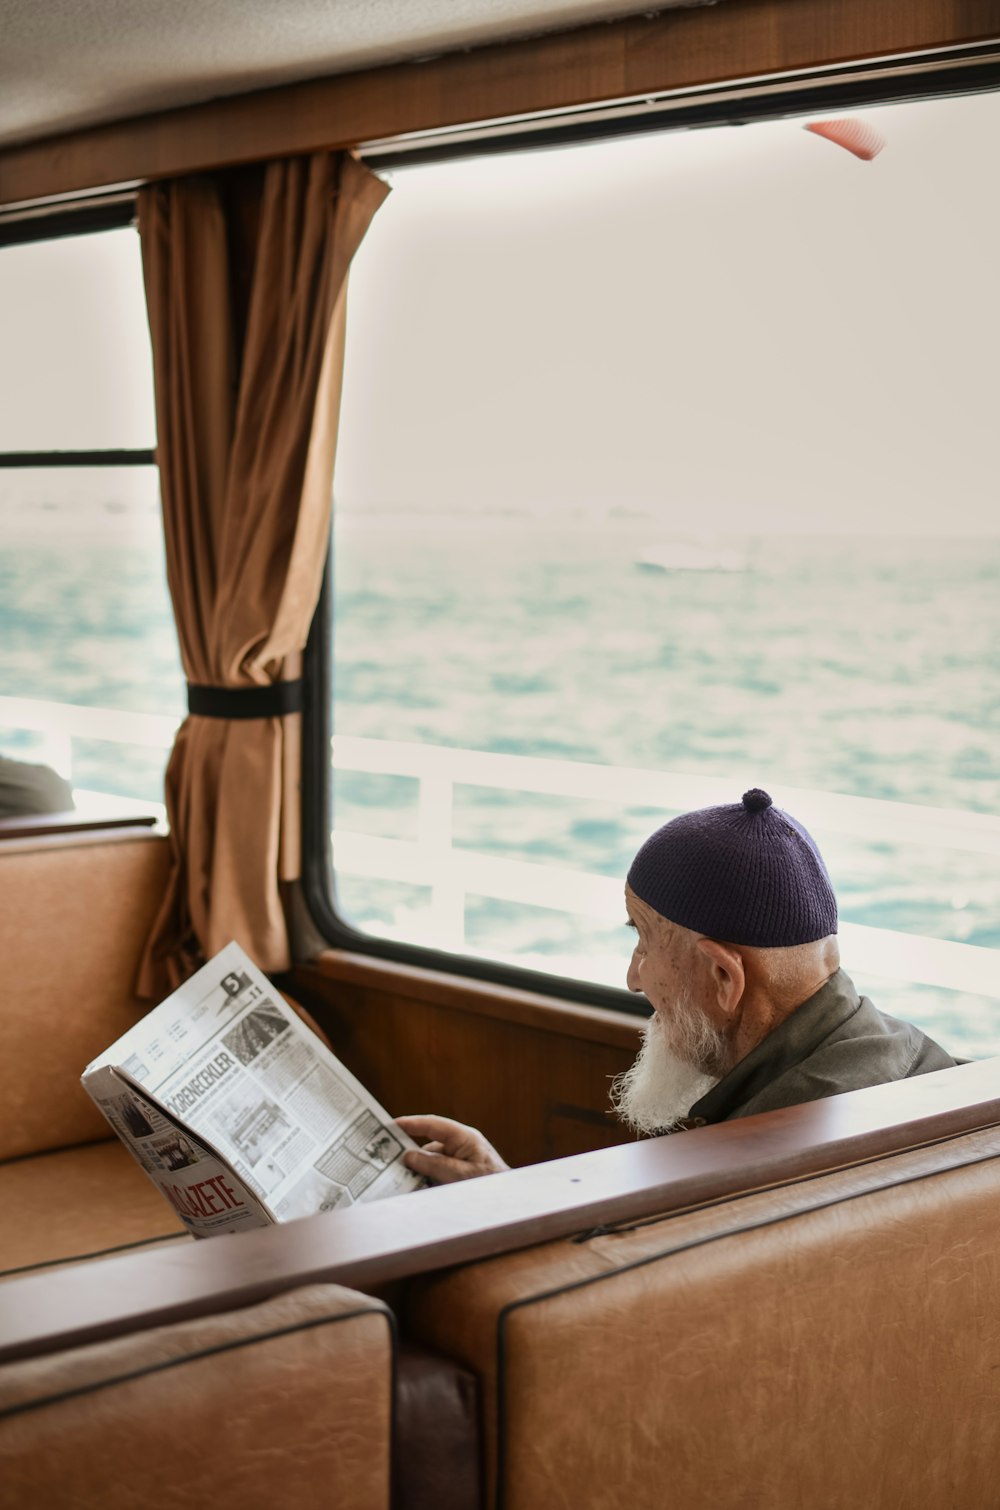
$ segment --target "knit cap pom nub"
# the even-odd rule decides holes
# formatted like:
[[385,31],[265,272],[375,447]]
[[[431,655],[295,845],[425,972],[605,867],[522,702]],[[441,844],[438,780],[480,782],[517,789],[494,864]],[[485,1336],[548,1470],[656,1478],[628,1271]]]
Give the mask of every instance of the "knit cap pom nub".
[[754,787],[743,794],[742,803],[746,810],[752,813],[761,812],[772,806],[772,799],[766,791]]

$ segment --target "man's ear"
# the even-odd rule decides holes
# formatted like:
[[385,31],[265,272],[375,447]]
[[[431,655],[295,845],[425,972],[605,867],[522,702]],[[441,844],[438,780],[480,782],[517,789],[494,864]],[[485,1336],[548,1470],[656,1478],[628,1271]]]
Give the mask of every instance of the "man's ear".
[[703,936],[697,940],[695,946],[705,958],[711,973],[712,991],[721,1019],[719,1026],[728,1025],[736,1018],[745,987],[745,971],[743,959],[739,951],[731,946]]

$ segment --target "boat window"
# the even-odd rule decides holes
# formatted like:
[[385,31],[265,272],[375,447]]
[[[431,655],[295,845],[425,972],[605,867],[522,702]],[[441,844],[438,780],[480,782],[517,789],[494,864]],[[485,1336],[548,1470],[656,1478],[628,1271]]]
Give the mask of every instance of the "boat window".
[[183,706],[183,683],[166,585],[157,480],[152,454],[155,438],[151,363],[137,232],[129,226],[4,247],[0,252],[0,507],[5,545],[0,557],[0,631],[4,673],[0,693],[0,752],[17,759],[48,764],[70,779],[80,811],[121,810],[133,802],[144,811],[161,802],[165,761]]
[[862,109],[850,130],[807,116],[400,170],[353,268],[334,526],[332,849],[336,912],[360,937],[620,987],[630,950],[623,923],[622,880],[639,842],[676,812],[765,788],[816,834],[840,895],[843,962],[882,1009],[907,1016],[969,1056],[1000,1051],[1000,620],[994,353],[1000,340],[1000,200],[988,187],[1000,99],[990,94]]

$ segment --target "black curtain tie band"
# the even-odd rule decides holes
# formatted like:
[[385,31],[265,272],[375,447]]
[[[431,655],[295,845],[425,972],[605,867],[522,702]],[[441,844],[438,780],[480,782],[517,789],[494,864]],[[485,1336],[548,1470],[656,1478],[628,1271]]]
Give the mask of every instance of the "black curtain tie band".
[[229,687],[217,687],[187,684],[188,710],[190,715],[231,720],[236,720],[281,717],[302,711],[304,703],[304,683],[302,678],[263,686]]

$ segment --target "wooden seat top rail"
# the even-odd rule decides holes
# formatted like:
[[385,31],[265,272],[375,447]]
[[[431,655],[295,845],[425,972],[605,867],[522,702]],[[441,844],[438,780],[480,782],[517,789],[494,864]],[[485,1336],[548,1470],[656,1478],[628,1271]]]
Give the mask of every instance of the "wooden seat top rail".
[[69,836],[112,831],[145,831],[153,829],[159,821],[156,812],[142,813],[131,812],[92,814],[83,814],[72,810],[64,812],[0,817],[0,840],[7,841],[54,836]]
[[89,1262],[10,1280],[0,1287],[0,1361],[57,1350],[144,1328],[255,1303],[277,1292],[322,1281],[367,1288],[578,1233],[591,1227],[676,1211],[941,1141],[1000,1122],[1000,1057],[675,1136],[634,1143],[322,1215],[224,1240],[189,1243]]

